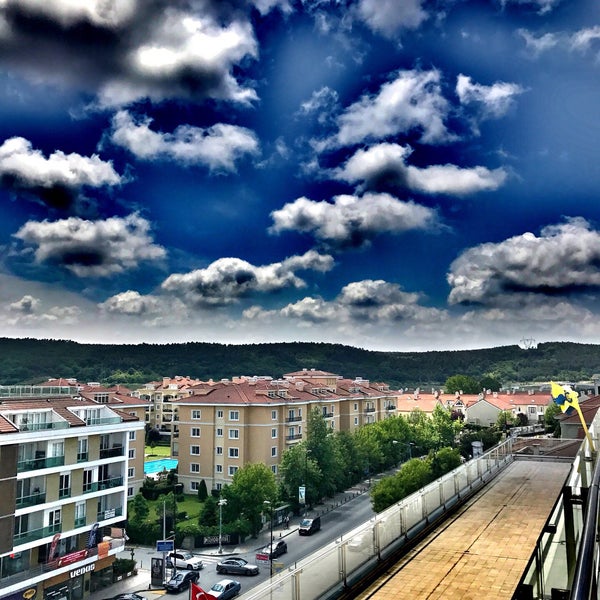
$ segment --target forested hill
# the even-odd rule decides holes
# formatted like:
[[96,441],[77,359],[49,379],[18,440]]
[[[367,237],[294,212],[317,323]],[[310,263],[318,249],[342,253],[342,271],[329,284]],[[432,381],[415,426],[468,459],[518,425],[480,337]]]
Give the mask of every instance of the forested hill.
[[450,375],[461,374],[479,379],[486,375],[495,376],[500,382],[563,380],[585,380],[600,372],[600,346],[565,342],[544,343],[533,349],[525,350],[516,345],[486,349],[463,351],[397,352],[377,352],[337,344],[315,343],[282,343],[239,345],[202,343],[118,345],[84,344],[68,341],[0,338],[0,385],[38,383],[49,378],[73,377],[83,382],[98,381],[107,384],[138,384],[178,375],[217,380],[238,375],[269,375],[274,377],[305,368],[321,369],[351,378],[357,377],[389,383],[392,387],[441,386]]

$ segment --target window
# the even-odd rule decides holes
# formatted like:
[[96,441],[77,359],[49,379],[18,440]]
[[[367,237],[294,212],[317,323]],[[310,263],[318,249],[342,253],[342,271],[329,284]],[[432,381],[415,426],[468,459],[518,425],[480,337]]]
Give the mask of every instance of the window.
[[358,403],[354,403],[354,411],[358,411]]
[[194,427],[192,427],[191,430],[191,437],[200,437],[200,428]]
[[335,406],[332,404],[330,408],[330,414],[333,415],[335,414]]
[[228,469],[228,473],[230,476],[234,476],[238,469],[238,467],[236,466],[229,466]]
[[271,468],[272,472],[276,475],[278,470],[277,465],[272,465]]
[[223,447],[219,446],[217,446],[216,449],[216,454],[219,455],[223,455]]
[[52,529],[60,527],[61,519],[61,509],[55,509],[49,511],[48,516],[48,526]]
[[277,412],[276,410],[272,410],[271,415],[272,420],[277,420]]
[[235,411],[231,410],[229,412],[229,420],[232,421],[239,421],[239,411]]
[[90,491],[91,491],[92,487],[93,479],[93,470],[89,469],[83,471],[83,489],[84,493]]
[[355,417],[354,420],[354,425],[357,426],[358,426],[359,422],[359,421],[358,417]]
[[334,429],[334,424],[335,424],[333,420],[329,423],[331,424],[331,429]]
[[131,448],[133,449],[129,449],[128,454],[128,458],[131,459],[135,459],[136,455],[136,453],[135,448]]
[[200,473],[200,464],[198,463],[191,463],[190,466],[190,472],[193,473]]
[[59,498],[64,498],[70,496],[70,473],[59,474]]
[[132,478],[135,477],[135,469],[134,467],[130,467],[129,469],[128,467],[128,478]]
[[229,432],[229,439],[239,439],[239,430],[237,429],[230,429]]
[[536,408],[535,406],[531,406],[527,408],[529,409],[528,410],[529,414],[535,415],[536,413]]
[[88,438],[78,438],[78,446],[77,461],[82,462],[87,461],[88,457]]
[[215,468],[217,474],[218,473],[223,473],[223,465],[217,464]]
[[233,447],[228,449],[228,454],[229,458],[239,458],[239,448],[235,447]]
[[277,438],[277,429],[273,428],[272,430],[271,428],[271,437],[273,438]]
[[136,439],[136,432],[135,430],[133,431],[129,431],[128,433],[128,437],[130,441],[135,441]]
[[216,486],[216,488],[219,492],[222,488],[222,484],[221,483],[217,483]]
[[128,497],[133,497],[134,493],[134,491],[133,487],[128,487],[127,494]]
[[191,418],[195,420],[197,420],[201,419],[201,411],[199,410],[192,410],[192,413]]
[[190,445],[190,454],[193,455],[200,455],[200,446],[196,445],[192,445],[191,447]]
[[199,483],[195,481],[191,481],[193,482],[190,482],[190,490],[193,492],[197,492],[199,487]]
[[217,410],[217,418],[222,419],[224,416],[224,411],[222,410]]
[[271,447],[271,457],[276,457],[277,455],[277,447]]
[[219,437],[223,437],[223,428],[217,428],[216,431],[216,436]]

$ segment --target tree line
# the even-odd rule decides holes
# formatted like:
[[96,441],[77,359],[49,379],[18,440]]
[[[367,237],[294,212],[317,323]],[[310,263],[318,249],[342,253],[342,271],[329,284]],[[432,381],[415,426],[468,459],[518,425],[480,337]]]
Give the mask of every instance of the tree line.
[[204,380],[228,378],[240,375],[267,375],[275,377],[306,368],[316,368],[352,378],[359,376],[372,381],[384,381],[394,388],[442,386],[448,378],[458,373],[479,380],[488,376],[505,384],[510,382],[560,380],[587,380],[600,371],[600,345],[554,342],[541,344],[535,349],[524,350],[517,345],[475,350],[411,352],[389,352],[375,351],[337,344],[303,342],[233,345],[206,343],[156,344],[80,344],[72,341],[0,338],[0,385],[35,384],[50,378],[72,377],[82,382],[97,381],[107,385],[119,384],[134,387],[169,376],[182,375]]

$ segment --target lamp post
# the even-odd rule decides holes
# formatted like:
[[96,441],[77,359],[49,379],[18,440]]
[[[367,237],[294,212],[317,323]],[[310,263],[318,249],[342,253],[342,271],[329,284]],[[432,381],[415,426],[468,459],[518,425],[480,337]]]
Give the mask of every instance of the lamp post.
[[269,507],[270,511],[270,543],[269,550],[270,572],[270,576],[272,579],[273,571],[273,510],[271,502],[268,500],[264,500],[263,503],[264,505]]
[[222,498],[218,501],[219,511],[219,544],[218,553],[222,555],[222,507],[227,504],[227,500],[226,498]]
[[409,451],[409,460],[412,459],[412,448],[415,444],[412,442],[407,443],[405,442],[401,442],[397,440],[392,440],[392,444],[396,445],[397,444],[401,444],[407,446]]
[[305,451],[305,458],[304,481],[304,489],[305,487],[304,503],[305,507],[304,516],[306,516],[308,511],[308,456],[311,452],[311,450],[307,448]]

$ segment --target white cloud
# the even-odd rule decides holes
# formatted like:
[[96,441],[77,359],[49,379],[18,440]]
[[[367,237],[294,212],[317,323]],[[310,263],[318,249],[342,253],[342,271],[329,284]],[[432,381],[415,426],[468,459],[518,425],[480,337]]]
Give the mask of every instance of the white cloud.
[[[0,52],[7,63],[35,81],[65,84],[97,93],[99,105],[105,107],[123,106],[146,98],[153,102],[179,98],[194,100],[210,98],[248,104],[258,99],[255,90],[231,74],[246,58],[257,58],[258,48],[250,20],[239,11],[229,11],[217,2],[189,2],[182,0],[155,2],[128,0],[92,0],[85,2],[70,0],[1,0],[0,5],[0,20],[5,22],[10,35],[0,37]],[[86,36],[80,35],[85,26]]]
[[498,189],[506,179],[506,172],[500,168],[492,170],[482,166],[463,168],[451,164],[430,166],[425,168],[420,168],[405,164],[412,151],[411,147],[388,143],[382,143],[367,149],[358,150],[345,164],[334,173],[335,178],[352,183],[363,181],[376,187],[379,180],[412,190],[428,194],[437,194],[462,195]]
[[559,34],[554,33],[547,33],[536,37],[536,36],[526,29],[521,28],[517,30],[517,33],[524,39],[527,49],[531,51],[534,56],[537,56],[559,45],[561,39]]
[[562,0],[500,0],[503,7],[509,4],[523,5],[527,7],[532,7],[537,10],[538,14],[542,15],[552,11]]
[[600,25],[598,25],[593,27],[580,30],[571,36],[571,49],[587,53],[594,41],[600,40]]
[[380,33],[385,36],[391,38],[402,29],[416,29],[428,18],[428,14],[423,8],[424,0],[403,0],[400,3],[396,0],[359,0],[357,7],[357,12],[360,18],[374,31]]
[[30,295],[24,295],[19,301],[9,304],[9,310],[20,313],[25,314],[32,314],[35,310],[39,304],[39,299],[34,297]]
[[161,303],[160,299],[149,295],[141,295],[138,291],[129,290],[124,292],[114,295],[99,305],[101,309],[109,313],[139,316],[157,312],[161,307]]
[[282,261],[262,266],[256,266],[238,258],[222,258],[212,263],[208,267],[183,274],[172,274],[160,285],[163,291],[178,296],[184,303],[202,307],[221,306],[231,304],[246,296],[257,293],[272,293],[288,288],[302,288],[307,284],[294,273],[299,270],[312,270],[323,272],[330,271],[334,263],[332,256],[322,255],[312,250],[303,255],[290,257]]
[[473,83],[469,77],[459,73],[455,89],[461,103],[465,105],[472,104],[477,104],[481,106],[483,111],[484,116],[498,118],[506,114],[514,101],[514,98],[525,91],[523,87],[515,83],[497,82],[489,86]]
[[49,188],[55,186],[62,186],[68,188],[78,188],[84,186],[100,187],[117,185],[121,183],[121,178],[114,169],[112,163],[103,161],[96,155],[88,157],[74,153],[66,154],[57,150],[46,159],[40,150],[33,149],[31,142],[21,137],[13,137],[4,141],[0,147],[0,178],[7,178],[15,182],[19,187],[40,187]]
[[279,8],[283,14],[290,14],[293,10],[289,0],[252,0],[252,2],[256,7],[261,14],[264,15],[276,8]]
[[114,143],[127,149],[141,160],[170,160],[187,164],[204,164],[212,170],[234,170],[236,161],[248,154],[252,155],[258,153],[258,140],[253,132],[243,127],[220,123],[204,129],[187,125],[178,126],[172,134],[156,132],[150,129],[151,119],[136,120],[126,111],[120,111],[113,117],[111,139]]
[[351,105],[337,118],[338,132],[334,136],[324,140],[315,142],[316,149],[320,151],[332,148],[345,147],[369,141],[375,141],[415,130],[421,131],[421,142],[430,144],[449,141],[454,138],[448,131],[444,123],[449,110],[448,103],[441,93],[440,75],[437,70],[423,71],[410,70],[399,72],[393,80],[383,84],[375,95],[363,95],[358,101]]
[[363,196],[343,195],[334,197],[333,202],[315,201],[302,197],[271,213],[274,223],[269,230],[274,234],[287,230],[313,234],[316,239],[341,247],[348,246],[359,247],[369,243],[372,238],[381,233],[398,233],[415,229],[432,231],[439,227],[437,213],[432,209],[409,202],[401,201],[388,194],[367,193]]
[[452,288],[449,297],[449,303],[478,303],[486,305],[509,306],[523,302],[526,295],[566,295],[580,290],[600,287],[600,233],[592,229],[589,223],[581,218],[572,218],[562,224],[544,227],[539,237],[529,233],[513,237],[499,243],[488,243],[465,250],[451,265],[447,280]]
[[114,217],[104,220],[90,221],[75,217],[51,222],[28,221],[13,235],[25,244],[37,247],[35,251],[35,258],[38,263],[51,262],[64,267],[79,277],[105,277],[138,267],[141,261],[157,261],[165,256],[165,249],[154,243],[149,233],[150,223],[135,213],[124,218]]

